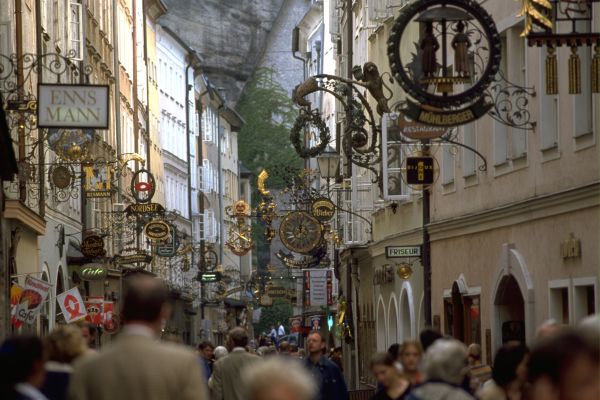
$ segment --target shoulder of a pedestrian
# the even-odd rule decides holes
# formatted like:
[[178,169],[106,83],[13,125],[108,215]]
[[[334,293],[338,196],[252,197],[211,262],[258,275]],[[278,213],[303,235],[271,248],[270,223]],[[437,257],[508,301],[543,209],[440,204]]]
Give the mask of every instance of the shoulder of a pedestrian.
[[430,399],[438,399],[442,398],[446,400],[474,400],[474,397],[461,388],[444,382],[434,381],[426,381],[426,382],[414,388],[407,398],[411,400],[416,400],[421,399],[425,400]]
[[506,398],[505,392],[491,379],[484,384],[477,394],[478,398],[482,400],[505,400]]

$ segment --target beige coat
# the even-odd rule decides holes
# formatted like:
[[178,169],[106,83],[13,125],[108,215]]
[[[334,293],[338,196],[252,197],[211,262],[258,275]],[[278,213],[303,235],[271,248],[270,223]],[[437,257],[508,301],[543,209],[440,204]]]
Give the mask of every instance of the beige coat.
[[166,400],[170,399],[185,400],[208,400],[203,374],[196,355],[181,346],[157,342],[151,338],[138,335],[123,335],[104,351],[75,365],[75,371],[71,379],[69,399],[74,400]]
[[231,353],[216,362],[213,367],[213,373],[211,377],[211,400],[243,400],[247,398],[244,387],[241,381],[242,374],[245,369],[254,364],[262,361],[259,357],[238,349],[234,349]]

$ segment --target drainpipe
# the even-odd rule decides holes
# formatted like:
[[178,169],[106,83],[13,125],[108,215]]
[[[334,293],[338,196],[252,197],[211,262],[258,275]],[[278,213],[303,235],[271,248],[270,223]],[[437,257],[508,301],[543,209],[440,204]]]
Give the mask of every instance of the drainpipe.
[[[22,0],[15,0],[15,27],[16,33],[15,37],[16,43],[17,69],[17,85],[19,92],[19,98],[23,95],[24,76],[23,75],[23,39],[22,8]],[[25,125],[22,116],[20,116],[18,126],[18,161],[21,162],[25,160],[25,130],[20,127]],[[25,202],[27,197],[27,191],[25,179],[21,178],[19,180],[19,199],[21,202]]]
[[[136,0],[132,0],[132,11],[133,15],[132,30],[132,61],[133,75],[132,80],[133,88],[132,92],[133,104],[133,114],[134,136],[134,152],[139,154],[140,129],[139,128],[139,117],[138,113],[139,109],[138,100],[138,84],[137,61],[137,11]],[[135,170],[138,170],[139,166],[138,161],[135,161]]]
[[[114,98],[115,108],[115,122],[116,146],[117,159],[122,152],[121,145],[120,106],[121,102],[120,95],[120,71],[118,51],[118,0],[113,0],[113,57],[115,84],[115,94]],[[121,179],[117,179],[117,202],[121,204],[123,200],[122,195],[122,190]]]
[[193,226],[191,214],[192,212],[192,197],[191,164],[191,157],[190,153],[191,147],[189,129],[190,124],[189,93],[192,85],[189,82],[189,72],[196,52],[192,50],[188,54],[188,63],[185,72],[185,104],[186,122],[185,126],[186,146],[187,173],[188,197],[188,211],[187,216],[191,223],[190,230],[190,235],[193,239]]
[[[36,42],[36,53],[38,60],[42,54],[42,45],[41,22],[41,9],[40,2],[35,2],[36,24],[35,32]],[[40,173],[38,182],[39,192],[39,206],[38,210],[41,217],[45,217],[45,177],[43,173]],[[45,162],[45,158],[44,141],[38,146],[38,171],[44,171],[43,165]],[[43,68],[39,68],[37,72],[38,74],[38,83],[43,83]],[[38,129],[39,134],[42,129]]]
[[218,123],[217,139],[218,141],[217,145],[218,153],[218,185],[219,195],[218,199],[219,207],[219,261],[223,264],[224,250],[224,245],[223,241],[224,237],[223,233],[224,231],[224,220],[223,216],[224,212],[223,205],[223,185],[221,151],[221,132],[220,111],[225,108],[222,103],[218,109],[217,117]]

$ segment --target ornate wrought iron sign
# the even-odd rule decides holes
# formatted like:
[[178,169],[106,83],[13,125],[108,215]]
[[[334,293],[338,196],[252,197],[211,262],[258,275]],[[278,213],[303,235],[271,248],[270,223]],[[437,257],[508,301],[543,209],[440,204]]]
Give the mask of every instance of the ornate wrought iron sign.
[[131,182],[131,191],[134,198],[138,203],[149,203],[155,194],[156,184],[154,176],[148,170],[144,169],[140,169],[134,173]]
[[94,164],[89,163],[81,165],[84,173],[83,180],[83,188],[87,199],[88,198],[95,198],[110,197],[112,196],[111,185],[111,181],[112,169],[110,164]]
[[406,180],[409,185],[429,185],[434,183],[434,161],[433,157],[407,157],[406,162]]
[[[395,23],[388,41],[388,51],[391,70],[400,85],[415,100],[407,100],[407,106],[404,111],[411,119],[428,125],[441,126],[454,126],[464,124],[479,118],[488,112],[493,106],[484,96],[484,92],[490,85],[499,69],[501,54],[501,42],[494,21],[484,8],[474,1],[464,0],[421,0],[406,7],[397,19]],[[407,49],[413,47],[402,39],[412,37],[415,29],[420,29],[423,33],[419,43],[414,43],[417,52],[411,54]],[[453,57],[453,64],[447,63]]]
[[135,250],[135,252],[131,254],[122,255],[118,255],[114,257],[115,263],[121,265],[128,264],[149,263],[152,261],[153,257],[144,251],[140,250]]
[[235,219],[235,223],[231,225],[228,233],[229,237],[225,244],[235,255],[242,256],[247,254],[253,248],[253,243],[251,227],[244,220],[250,216],[250,207],[244,200],[240,200],[232,206],[227,207],[225,211],[229,217]]
[[170,227],[170,231],[169,238],[156,245],[155,252],[157,256],[164,257],[172,257],[176,254],[180,244],[177,234],[177,227],[173,225],[169,225]]
[[312,202],[311,209],[311,215],[321,222],[326,222],[330,220],[334,217],[335,211],[335,205],[329,198],[321,197],[316,199]]
[[144,232],[146,236],[152,241],[161,241],[167,238],[170,234],[170,225],[164,221],[160,220],[154,220],[147,223],[144,227]]
[[101,236],[95,235],[90,235],[83,239],[80,246],[80,251],[85,257],[92,258],[101,256],[105,255],[104,242]]
[[161,214],[165,212],[164,208],[161,204],[157,203],[134,203],[136,204],[131,204],[125,209],[125,213],[129,215],[150,214]]

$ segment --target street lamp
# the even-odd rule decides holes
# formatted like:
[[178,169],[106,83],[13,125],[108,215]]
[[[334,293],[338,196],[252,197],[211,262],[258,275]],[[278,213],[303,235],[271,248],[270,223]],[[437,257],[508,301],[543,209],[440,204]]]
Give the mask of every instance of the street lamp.
[[325,149],[321,154],[316,157],[321,177],[329,182],[329,179],[335,178],[338,174],[341,157],[336,151],[335,149],[328,145]]

